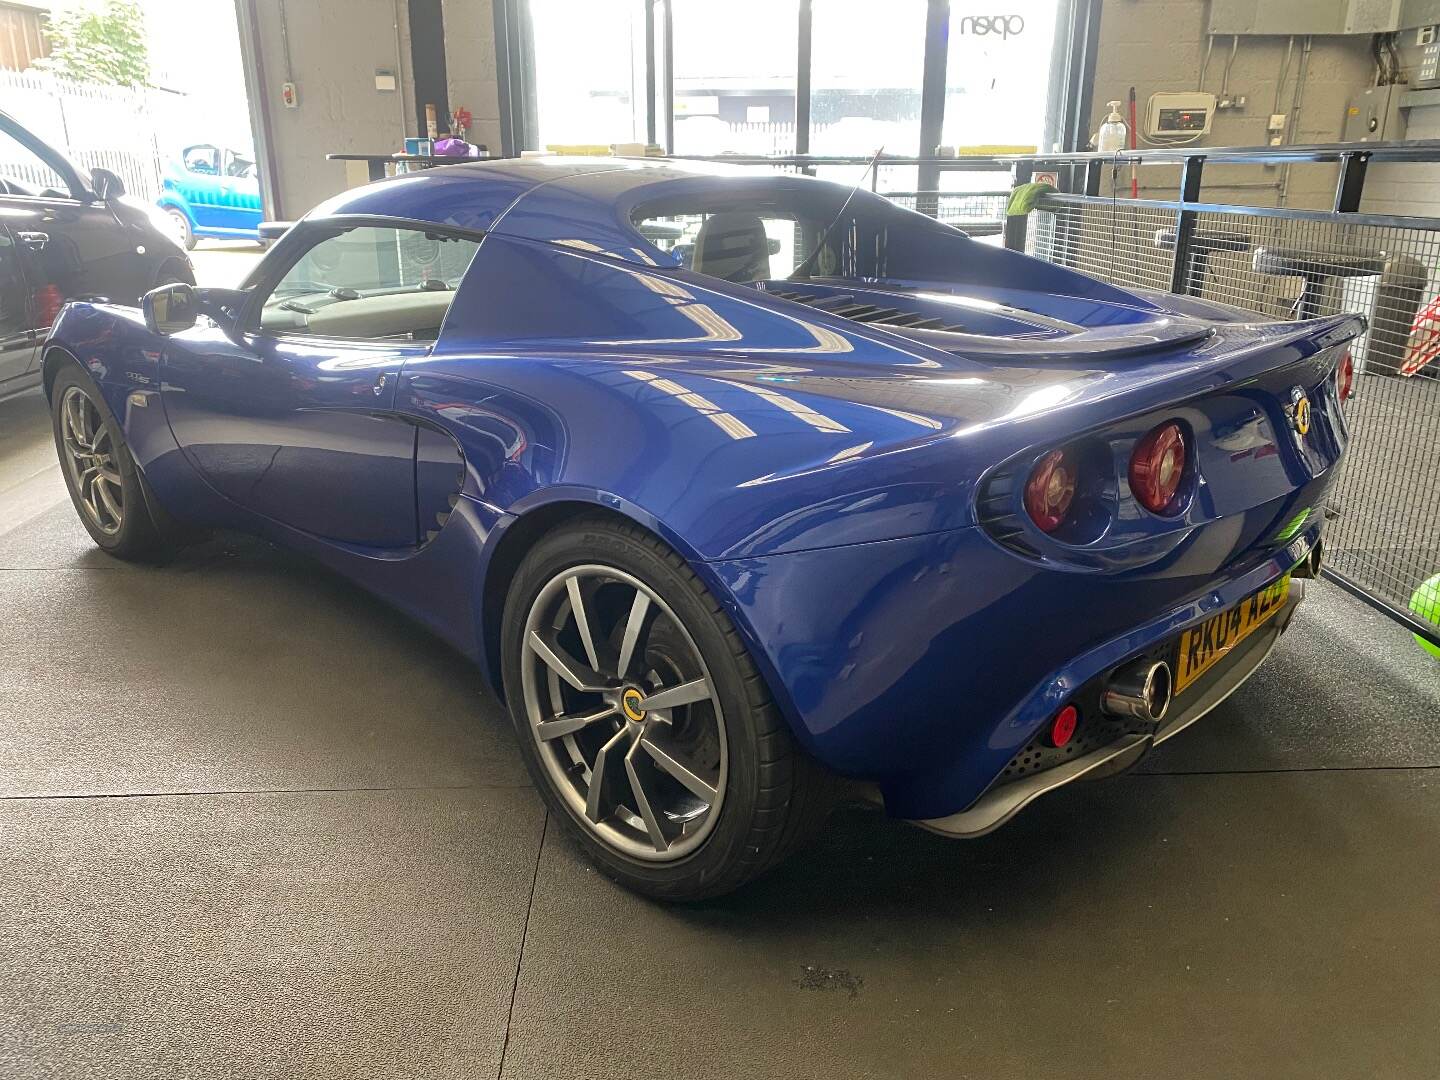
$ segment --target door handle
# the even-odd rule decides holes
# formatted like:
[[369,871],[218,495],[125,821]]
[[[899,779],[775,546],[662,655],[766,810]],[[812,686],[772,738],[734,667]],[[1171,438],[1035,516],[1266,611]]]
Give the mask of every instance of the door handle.
[[36,231],[20,231],[15,234],[22,246],[31,251],[38,252],[43,250],[49,240],[49,234]]

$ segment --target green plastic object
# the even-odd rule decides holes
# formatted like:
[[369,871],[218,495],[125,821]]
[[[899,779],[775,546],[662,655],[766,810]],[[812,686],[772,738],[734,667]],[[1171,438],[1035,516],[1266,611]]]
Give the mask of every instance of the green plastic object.
[[[1411,612],[1430,623],[1440,626],[1440,574],[1436,574],[1422,583],[1412,595],[1409,605]],[[1440,648],[1416,633],[1415,638],[1420,647],[1435,658],[1440,659]]]
[[1311,514],[1311,507],[1298,513],[1285,527],[1276,534],[1276,540],[1285,544],[1301,531]]
[[1041,182],[1031,182],[1015,186],[1010,196],[1006,212],[1007,216],[1024,216],[1033,210],[1038,199],[1045,194],[1057,191],[1056,187],[1050,184]]

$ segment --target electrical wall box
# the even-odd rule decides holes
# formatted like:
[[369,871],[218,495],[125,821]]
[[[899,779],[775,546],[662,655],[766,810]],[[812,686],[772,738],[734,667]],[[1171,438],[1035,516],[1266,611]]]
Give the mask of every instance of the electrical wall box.
[[1197,137],[1210,132],[1216,105],[1216,95],[1202,92],[1157,92],[1149,97],[1145,119],[1145,131],[1148,136],[1170,137],[1183,136]]
[[1414,47],[1402,50],[1402,62],[1410,71],[1409,83],[1412,89],[1426,89],[1440,86],[1440,27],[1431,25],[1420,28],[1417,32]]
[[[1417,10],[1427,8],[1431,0],[1212,0],[1208,30],[1211,34],[1266,35],[1334,35],[1390,32],[1425,21]],[[1412,14],[1408,9],[1416,9],[1418,14]]]
[[1396,141],[1404,138],[1405,122],[1400,109],[1400,100],[1407,87],[1401,84],[1365,88],[1352,96],[1347,106],[1342,131],[1342,142],[1365,142]]

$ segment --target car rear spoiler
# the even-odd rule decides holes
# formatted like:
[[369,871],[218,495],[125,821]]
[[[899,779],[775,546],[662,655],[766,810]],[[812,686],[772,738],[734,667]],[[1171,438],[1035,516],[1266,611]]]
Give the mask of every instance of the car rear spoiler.
[[276,240],[282,237],[293,226],[295,222],[283,221],[262,221],[258,226],[257,231],[259,238],[263,240]]

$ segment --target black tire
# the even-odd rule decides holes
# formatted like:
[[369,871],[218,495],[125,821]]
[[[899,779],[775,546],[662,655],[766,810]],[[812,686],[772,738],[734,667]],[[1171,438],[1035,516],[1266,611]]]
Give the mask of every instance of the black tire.
[[[124,440],[123,433],[95,385],[77,364],[67,361],[56,375],[50,394],[52,429],[66,484],[77,513],[96,545],[115,557],[129,561],[153,562],[165,558],[170,549],[151,512],[152,498]],[[119,481],[106,488],[112,502],[118,487],[119,522],[101,519],[87,506],[80,469],[66,445],[65,412],[74,394],[88,403],[104,432],[105,461]],[[94,429],[98,439],[101,430]]]
[[[541,538],[522,561],[511,584],[502,620],[502,672],[507,701],[526,763],[552,814],[563,823],[602,872],[635,892],[666,901],[698,900],[731,892],[779,863],[819,829],[836,800],[836,779],[799,749],[730,618],[681,557],[654,536],[633,525],[603,516],[567,524]],[[656,862],[634,857],[608,840],[563,794],[545,763],[525,700],[522,667],[529,655],[523,644],[530,612],[548,585],[566,570],[582,565],[611,567],[641,582],[664,602],[698,650],[713,687],[723,722],[727,765],[715,820],[696,849],[673,861]]]
[[168,208],[164,211],[174,222],[174,236],[182,245],[186,251],[194,250],[196,244],[196,240],[188,217],[184,212],[174,208]]

